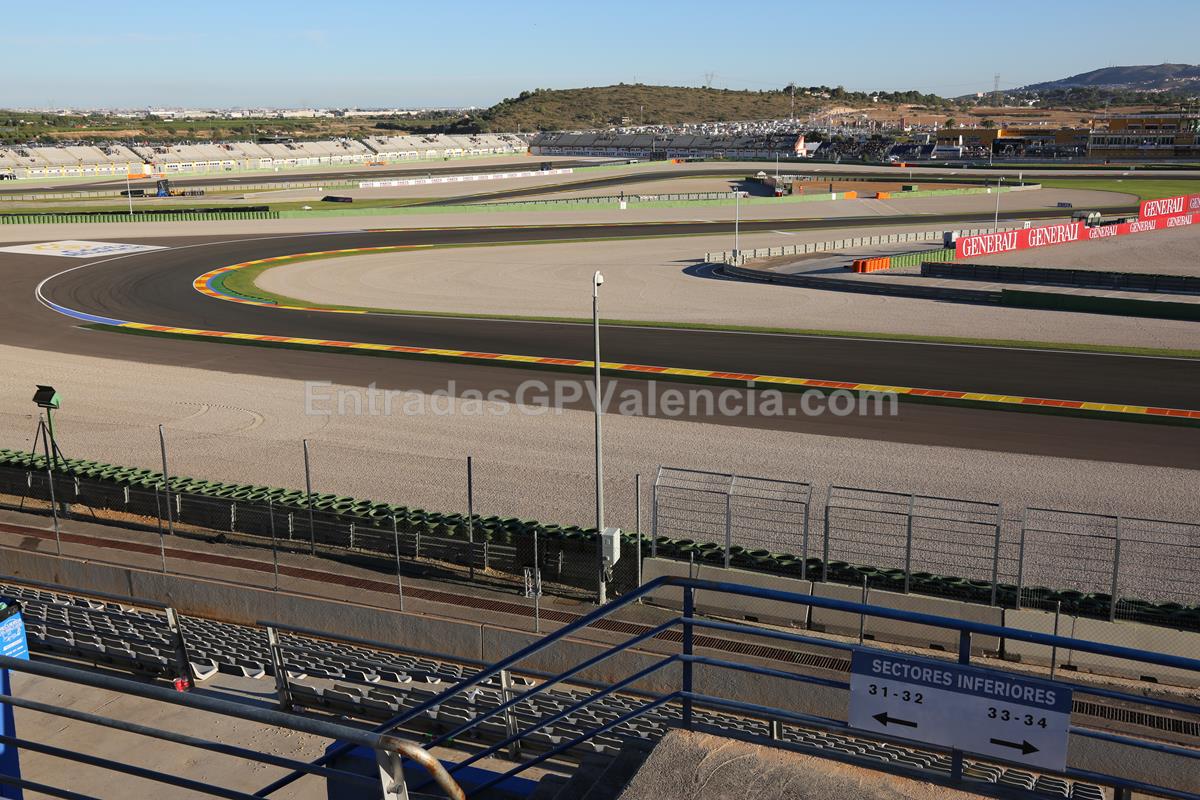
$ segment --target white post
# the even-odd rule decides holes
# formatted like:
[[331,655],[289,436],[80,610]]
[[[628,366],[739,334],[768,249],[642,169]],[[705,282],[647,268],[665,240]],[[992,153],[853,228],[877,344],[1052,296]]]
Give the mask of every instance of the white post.
[[130,183],[129,174],[127,170],[126,179],[126,190],[127,198],[128,202],[129,214],[132,218],[133,212],[132,195],[130,187]]
[[598,603],[603,606],[606,602],[606,587],[604,578],[603,547],[602,533],[604,528],[603,469],[602,444],[602,412],[600,335],[598,311],[598,291],[604,279],[600,271],[595,271],[593,278],[593,320],[594,342],[594,387],[595,451],[595,504],[597,537],[596,548],[598,559]]
[[1000,194],[1003,177],[999,177],[997,182],[996,193],[995,214],[994,219],[993,232],[998,232],[998,218],[1000,203]]
[[734,258],[736,264],[740,248],[739,236],[740,232],[740,191],[735,190],[735,227]]

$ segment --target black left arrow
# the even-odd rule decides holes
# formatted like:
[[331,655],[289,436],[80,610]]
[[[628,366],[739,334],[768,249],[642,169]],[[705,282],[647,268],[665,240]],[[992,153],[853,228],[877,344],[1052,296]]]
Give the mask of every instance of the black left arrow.
[[918,723],[889,716],[886,711],[872,716],[873,718],[885,727],[891,724],[914,728],[919,728]]
[[1040,751],[1037,747],[1025,740],[1020,743],[1017,743],[999,739],[993,738],[989,741],[995,745],[1010,748],[1021,751],[1022,755],[1027,755]]

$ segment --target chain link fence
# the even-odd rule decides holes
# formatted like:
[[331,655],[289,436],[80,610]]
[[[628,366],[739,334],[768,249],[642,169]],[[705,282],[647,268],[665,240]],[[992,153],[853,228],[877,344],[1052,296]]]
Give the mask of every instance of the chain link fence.
[[[547,493],[530,495],[520,459],[500,462],[432,451],[398,454],[371,448],[369,442],[329,443],[261,442],[247,436],[170,431],[163,442],[123,441],[119,450],[137,469],[97,464],[51,479],[43,457],[0,467],[0,506],[106,523],[268,549],[273,561],[314,554],[385,573],[396,579],[414,563],[425,573],[522,591],[525,569],[538,569],[548,592],[594,598],[603,572],[594,530],[594,475],[579,466]],[[639,585],[643,557],[653,556],[889,591],[938,596],[997,606],[1034,609],[1200,630],[1200,524],[1032,507],[1006,519],[999,503],[834,485],[815,497],[810,483],[663,466],[645,486],[610,474],[605,495],[612,523],[624,528],[620,558],[605,577],[612,595]],[[219,482],[225,480],[257,480],[280,486]],[[159,538],[160,561],[172,561]],[[153,469],[167,463],[168,479]],[[245,459],[245,448],[253,448],[257,458]]]

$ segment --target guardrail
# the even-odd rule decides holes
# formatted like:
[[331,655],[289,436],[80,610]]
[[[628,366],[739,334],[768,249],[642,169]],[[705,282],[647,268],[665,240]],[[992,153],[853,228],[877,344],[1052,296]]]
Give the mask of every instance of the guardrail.
[[280,211],[237,212],[232,210],[228,212],[169,213],[165,212],[131,214],[118,212],[108,213],[37,213],[0,215],[0,224],[10,225],[25,224],[50,224],[123,223],[198,221],[280,219]]
[[[466,794],[438,760],[418,744],[384,732],[365,732],[361,728],[199,694],[179,692],[160,686],[108,675],[102,672],[0,655],[0,668],[79,686],[84,686],[274,728],[302,733],[371,749],[375,753],[379,766],[378,776],[373,778],[349,771],[314,765],[292,758],[192,735],[186,735],[95,713],[10,695],[0,695],[2,704],[141,737],[291,770],[291,775],[312,775],[382,793],[384,800],[401,800],[407,797],[402,761],[407,758],[423,766],[448,798],[465,800]],[[19,736],[0,734],[2,744],[57,758],[71,764],[82,765],[150,781],[205,796],[253,800],[262,794],[245,792],[159,770],[92,755]],[[67,789],[8,775],[0,775],[0,783],[60,797],[81,797]]]
[[[900,244],[943,240],[946,230],[931,230],[929,231],[910,232],[862,237],[852,237],[828,241],[737,251],[709,252],[704,254],[704,262],[734,265],[744,265],[748,260],[791,255],[803,255],[821,252],[834,252],[839,250],[891,244]],[[995,232],[996,228],[987,228],[967,229],[956,231],[957,235],[964,236]],[[1012,228],[999,228],[1000,231],[1012,230]]]
[[[950,755],[948,784],[962,784],[967,756],[992,763],[1029,767],[1030,744],[993,740],[991,750],[969,752],[939,743],[948,739],[936,729],[915,733],[913,723],[892,734],[884,711],[883,731],[852,725],[848,715],[834,716],[777,704],[769,706],[736,700],[728,674],[741,674],[780,685],[780,697],[791,695],[785,687],[798,684],[851,696],[851,710],[863,691],[850,682],[721,659],[697,653],[697,631],[711,630],[850,653],[852,660],[904,659],[891,650],[832,641],[789,631],[707,619],[696,615],[697,593],[720,594],[933,627],[957,633],[957,666],[994,685],[1020,685],[1023,690],[1094,695],[1107,702],[1166,709],[1188,715],[1200,713],[1200,705],[1023,675],[990,668],[972,667],[972,641],[976,638],[1000,638],[1200,673],[1200,659],[1163,655],[1106,644],[933,615],[755,587],[675,577],[661,577],[567,625],[374,728],[376,734],[390,731],[452,701],[472,709],[469,692],[497,675],[506,688],[508,671],[541,655],[541,662],[573,665],[524,692],[506,689],[504,701],[424,743],[427,750],[452,743],[491,718],[507,719],[508,736],[447,768],[450,775],[484,758],[509,752],[536,732],[566,721],[575,728],[552,746],[472,789],[475,794],[658,708],[676,708],[683,729],[701,729],[700,708],[720,709],[768,723],[773,734],[785,725],[853,734],[856,738],[914,746]],[[1112,786],[1123,796],[1132,791],[1195,800],[1200,789],[1199,750],[1065,722],[1061,746],[1065,768],[1037,766],[1036,771]],[[678,589],[682,613],[608,648],[591,648],[592,655],[542,656],[584,628],[600,625],[615,612],[647,597]],[[635,670],[528,726],[516,725],[509,711],[555,686],[569,682],[600,664],[636,652]],[[621,691],[637,691],[640,696],[620,717],[590,724],[588,706]],[[1136,763],[1143,756],[1160,760],[1159,772],[1147,767],[1138,777],[1111,772],[1113,763]],[[288,785],[304,774],[298,770],[261,790],[267,795]],[[312,763],[323,767],[351,748],[340,744]],[[1018,722],[1010,735],[1023,733],[1030,738],[1047,723],[1035,721],[1025,728]],[[1008,703],[992,700],[991,718],[1009,719]],[[780,736],[761,737],[747,731],[746,738],[786,747]],[[1086,744],[1104,742],[1105,754],[1096,757]],[[662,656],[661,645],[677,642],[679,651]],[[934,671],[951,662],[921,659]],[[875,768],[905,773],[894,764],[874,763]],[[653,652],[633,649],[652,641],[661,648]],[[950,715],[944,715],[933,726],[949,726]],[[648,686],[665,684],[676,687],[666,692]],[[679,678],[674,680],[667,668],[677,666]],[[982,716],[976,724],[988,726],[988,719]],[[1012,755],[1000,745],[1016,747]],[[1074,743],[1067,755],[1067,738]]]

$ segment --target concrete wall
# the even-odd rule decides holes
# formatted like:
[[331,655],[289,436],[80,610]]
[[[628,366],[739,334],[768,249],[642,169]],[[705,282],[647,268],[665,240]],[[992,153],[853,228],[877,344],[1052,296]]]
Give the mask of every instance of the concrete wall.
[[[1059,635],[1182,657],[1197,658],[1200,654],[1200,633],[1122,621],[1111,622],[1061,614],[1058,627]],[[1147,679],[1168,684],[1189,687],[1200,687],[1200,674],[1173,668],[1129,661],[1075,650],[1058,650],[1056,657],[1057,663],[1081,670],[1136,679]],[[1054,613],[1037,610],[1005,610],[1003,623],[1008,627],[1048,634],[1054,634]],[[1046,665],[1050,663],[1051,648],[1007,638],[1004,653],[1023,662]]]

